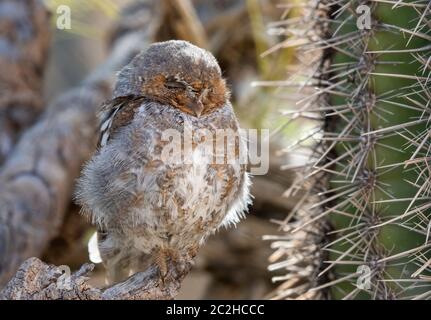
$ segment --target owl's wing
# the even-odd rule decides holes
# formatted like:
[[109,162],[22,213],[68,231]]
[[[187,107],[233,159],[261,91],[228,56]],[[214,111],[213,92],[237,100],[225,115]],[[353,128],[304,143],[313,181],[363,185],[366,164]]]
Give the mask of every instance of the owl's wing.
[[102,105],[101,112],[102,118],[99,130],[100,135],[99,136],[98,147],[102,147],[107,144],[112,133],[117,129],[130,123],[133,118],[137,108],[139,107],[144,98],[145,97],[129,96],[125,96],[123,97],[118,97],[107,102]]

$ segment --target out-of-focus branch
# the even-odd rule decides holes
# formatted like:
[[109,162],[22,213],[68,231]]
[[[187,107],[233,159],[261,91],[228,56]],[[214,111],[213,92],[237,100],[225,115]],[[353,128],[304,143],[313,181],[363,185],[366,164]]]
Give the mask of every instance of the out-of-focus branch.
[[177,39],[183,39],[191,42],[203,48],[208,48],[209,45],[205,29],[195,10],[194,6],[190,0],[165,0],[160,3],[164,6],[164,11],[166,15],[166,19],[176,35]]
[[30,126],[41,112],[43,107],[42,94],[43,76],[50,40],[49,14],[41,0],[0,0],[0,123],[0,165],[11,151],[22,130]]
[[45,264],[37,258],[30,258],[23,263],[17,272],[14,277],[0,293],[0,300],[38,300],[61,299],[73,299],[77,300],[92,299],[100,299],[101,293],[99,290],[91,288],[87,283],[88,278],[86,276],[94,267],[94,265],[88,264],[83,265],[79,271],[75,273],[70,277],[66,274],[64,274],[64,270],[55,266]]
[[57,232],[63,217],[64,211],[69,202],[74,180],[78,174],[80,167],[94,148],[94,131],[96,126],[95,107],[102,102],[109,92],[108,87],[99,86],[94,88],[84,87],[73,90],[63,95],[52,105],[39,122],[25,133],[4,166],[0,176],[0,284],[4,284],[26,258],[33,256],[39,256],[47,243]]
[[0,300],[51,300],[55,299],[72,300],[150,300],[173,299],[177,294],[183,279],[187,274],[191,266],[190,262],[181,266],[169,262],[168,268],[167,281],[164,282],[160,280],[160,270],[155,266],[151,266],[144,272],[137,273],[124,281],[106,289],[97,289],[88,284],[89,279],[87,275],[93,270],[94,265],[90,264],[83,265],[80,270],[70,276],[64,273],[64,268],[46,264],[36,258],[30,258],[23,263],[14,277],[0,293]]
[[[66,209],[70,201],[74,182],[79,173],[82,164],[91,154],[94,149],[97,136],[97,125],[96,112],[99,105],[110,96],[114,73],[127,63],[139,51],[146,47],[152,40],[158,26],[157,14],[153,11],[148,17],[147,23],[144,28],[132,29],[122,33],[114,43],[109,57],[106,62],[83,82],[81,86],[62,95],[51,105],[36,124],[24,134],[0,172],[0,286],[6,283],[25,259],[34,256],[40,256],[48,243],[58,232]],[[128,19],[127,15],[122,19]]]

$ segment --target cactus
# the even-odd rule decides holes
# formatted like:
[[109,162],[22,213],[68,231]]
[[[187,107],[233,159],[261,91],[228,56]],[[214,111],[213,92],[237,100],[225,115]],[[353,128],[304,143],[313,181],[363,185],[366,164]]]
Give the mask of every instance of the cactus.
[[[297,147],[310,146],[310,140],[314,141],[310,159],[298,173],[296,182],[288,194],[301,192],[303,197],[289,217],[279,225],[286,234],[271,237],[275,250],[270,268],[284,273],[273,278],[284,282],[275,293],[275,298],[389,299],[431,299],[431,178],[430,173],[431,145],[430,130],[431,108],[431,2],[427,0],[408,1],[404,0],[305,0],[303,20],[294,19],[277,22],[272,26],[284,29],[290,37],[283,46],[302,44],[303,55],[312,52],[316,58],[311,67],[312,73],[304,85],[318,88],[315,92],[308,95],[293,114],[293,119],[314,118],[320,129],[307,135],[297,143]],[[295,31],[302,25],[306,25],[302,32]]]

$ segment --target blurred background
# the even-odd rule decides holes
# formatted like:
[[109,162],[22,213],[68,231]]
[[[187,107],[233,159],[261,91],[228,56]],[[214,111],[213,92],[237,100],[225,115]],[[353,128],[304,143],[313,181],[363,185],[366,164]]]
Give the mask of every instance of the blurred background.
[[[272,274],[267,270],[268,260],[271,254],[270,242],[261,240],[263,236],[278,234],[276,221],[283,220],[296,201],[295,197],[283,198],[282,194],[290,185],[292,178],[290,173],[282,169],[284,165],[302,161],[301,157],[291,160],[283,149],[298,138],[299,127],[304,131],[308,124],[299,121],[287,128],[284,113],[295,107],[295,103],[301,98],[294,87],[288,87],[280,91],[270,85],[275,81],[282,81],[288,72],[297,67],[292,49],[271,50],[282,38],[274,32],[268,32],[268,24],[288,15],[294,16],[296,11],[287,11],[280,0],[189,0],[183,1],[157,1],[163,13],[154,41],[185,39],[211,51],[219,61],[232,93],[232,101],[243,128],[269,128],[271,133],[270,169],[267,175],[254,177],[252,192],[255,200],[247,219],[234,229],[218,231],[200,251],[195,266],[184,282],[178,298],[191,299],[254,299],[267,297],[274,288],[271,279]],[[48,104],[62,93],[77,85],[100,64],[104,61],[109,53],[109,45],[113,27],[118,31],[119,18],[125,10],[133,11],[133,7],[141,1],[123,0],[48,0],[47,4],[52,12],[53,37],[44,84],[44,98]],[[58,265],[67,265],[75,269],[88,260],[87,243],[94,229],[78,214],[80,209],[71,203],[60,234],[51,243],[42,260]],[[63,30],[55,28],[57,7],[64,4],[71,8],[72,28]],[[103,285],[103,269],[99,264],[92,283],[98,286]],[[140,22],[137,14],[136,23]]]
[[[218,60],[232,94],[232,103],[243,128],[270,129],[269,170],[265,175],[254,176],[252,190],[254,201],[247,218],[235,228],[218,231],[200,250],[191,273],[186,277],[178,299],[288,299],[361,298],[386,299],[409,298],[430,298],[430,183],[429,101],[430,1],[372,1],[364,14],[358,12],[360,0],[114,0],[0,0],[0,301],[3,286],[15,275],[7,297],[21,299],[24,290],[29,298],[34,298],[33,280],[46,272],[34,271],[49,267],[34,258],[17,272],[21,264],[31,256],[52,264],[56,276],[63,265],[75,271],[89,261],[87,244],[95,229],[80,214],[80,208],[71,201],[75,183],[83,164],[95,150],[98,136],[97,112],[101,104],[111,97],[115,74],[138,52],[154,42],[175,39],[187,40],[212,52]],[[104,269],[98,264],[89,281],[98,288],[104,287]],[[368,270],[368,288],[359,283],[361,270]],[[368,26],[359,24],[365,18],[370,19]],[[48,283],[56,280],[47,273]],[[42,280],[37,284],[49,289]]]

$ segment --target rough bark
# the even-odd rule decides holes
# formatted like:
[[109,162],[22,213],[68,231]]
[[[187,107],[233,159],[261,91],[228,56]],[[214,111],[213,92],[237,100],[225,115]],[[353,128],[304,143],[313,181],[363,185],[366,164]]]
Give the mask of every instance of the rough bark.
[[80,270],[69,276],[61,266],[59,267],[46,264],[36,258],[30,258],[23,263],[14,277],[0,293],[0,300],[112,300],[152,300],[171,299],[175,297],[179,289],[183,279],[192,265],[190,264],[180,266],[169,263],[168,273],[166,279],[170,280],[164,282],[160,280],[160,271],[156,266],[152,266],[144,272],[137,273],[123,282],[114,285],[105,289],[94,288],[87,283],[89,279],[88,275],[93,269],[95,265],[89,264],[84,264]]
[[41,0],[0,0],[0,125],[0,165],[12,150],[16,141],[23,130],[33,124],[43,108],[42,89],[43,83],[42,79],[47,58],[50,41],[49,14]]
[[136,54],[150,43],[158,20],[154,14],[147,14],[148,20],[144,28],[130,29],[115,41],[109,57],[105,63],[84,81],[81,86],[61,95],[47,110],[36,124],[23,135],[13,152],[8,158],[0,174],[0,286],[6,283],[24,260],[33,256],[40,256],[50,240],[58,233],[66,209],[70,203],[74,182],[84,161],[88,159],[95,147],[97,125],[96,112],[100,104],[110,96],[114,74]]

